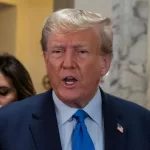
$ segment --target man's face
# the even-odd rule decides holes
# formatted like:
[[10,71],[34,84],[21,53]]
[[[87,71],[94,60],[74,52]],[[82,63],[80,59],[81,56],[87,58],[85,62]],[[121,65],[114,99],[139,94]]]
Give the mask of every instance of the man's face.
[[100,45],[100,41],[96,32],[92,29],[88,29],[86,30],[77,32],[63,35],[61,34],[51,34],[48,39],[47,50],[44,54],[47,70],[50,80],[51,85],[59,99],[65,103],[71,106],[75,105],[80,107],[84,106],[92,99],[95,94],[97,90],[100,78],[107,73],[109,67],[108,62],[101,54]]

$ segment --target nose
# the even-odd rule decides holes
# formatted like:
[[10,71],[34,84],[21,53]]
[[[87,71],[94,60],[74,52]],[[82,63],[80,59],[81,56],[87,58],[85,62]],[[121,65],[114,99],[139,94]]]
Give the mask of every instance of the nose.
[[65,53],[63,64],[63,68],[66,69],[74,69],[75,67],[75,57],[71,49],[67,49]]

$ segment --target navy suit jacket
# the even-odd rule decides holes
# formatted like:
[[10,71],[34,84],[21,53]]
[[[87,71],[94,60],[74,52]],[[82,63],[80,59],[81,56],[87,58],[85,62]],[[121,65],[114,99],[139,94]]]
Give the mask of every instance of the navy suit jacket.
[[[52,97],[52,90],[48,91],[48,92],[31,97],[26,99],[22,101],[15,102],[4,107],[0,111],[0,150],[62,150],[61,145],[59,133],[55,111],[55,108]],[[145,109],[142,107],[130,102],[121,99],[105,93],[102,91],[102,106],[104,122],[105,150],[150,150],[150,111]],[[119,126],[119,130],[117,129]]]

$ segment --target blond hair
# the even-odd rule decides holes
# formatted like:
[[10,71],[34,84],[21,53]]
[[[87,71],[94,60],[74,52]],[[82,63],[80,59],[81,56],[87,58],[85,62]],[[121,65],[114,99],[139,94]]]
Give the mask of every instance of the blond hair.
[[106,54],[108,53],[112,53],[112,34],[111,21],[109,18],[105,18],[103,17],[99,14],[81,10],[77,9],[62,9],[52,13],[45,21],[42,31],[42,35],[41,42],[42,50],[45,51],[47,50],[47,40],[50,33],[58,33],[58,32],[63,34],[80,31],[80,30],[84,30],[90,28],[97,28],[100,35],[101,46],[102,52]]

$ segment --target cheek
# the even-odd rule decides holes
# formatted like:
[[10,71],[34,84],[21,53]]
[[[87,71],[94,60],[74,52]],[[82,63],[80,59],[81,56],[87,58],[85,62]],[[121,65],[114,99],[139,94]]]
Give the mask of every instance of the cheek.
[[16,90],[13,90],[8,96],[9,99],[12,103],[12,101],[16,101],[17,99],[17,94]]
[[82,70],[83,75],[82,73],[83,78],[87,81],[85,82],[88,82],[88,84],[94,81],[97,83],[99,81],[101,74],[100,63],[98,62],[95,62],[91,63],[87,64],[89,65],[82,66],[83,69]]
[[86,75],[90,81],[97,80],[95,81],[99,80],[100,76],[100,70],[94,67],[91,67],[91,70],[90,68]]
[[61,66],[59,62],[54,60],[50,60],[52,61],[48,61],[46,68],[47,66],[47,72],[50,79],[51,84],[54,85],[58,83],[59,78],[60,74]]
[[8,104],[17,100],[17,97],[15,93],[11,93],[11,94],[6,95],[8,96],[0,96],[0,104],[3,106]]
[[57,61],[50,60],[52,61],[49,60],[46,65],[47,71],[50,75],[51,74],[56,73],[59,67],[59,65]]
[[87,76],[90,75],[94,75],[92,76],[96,75],[100,75],[101,66],[98,60],[96,61],[92,61],[88,63],[86,63],[82,66],[83,70],[86,74]]

